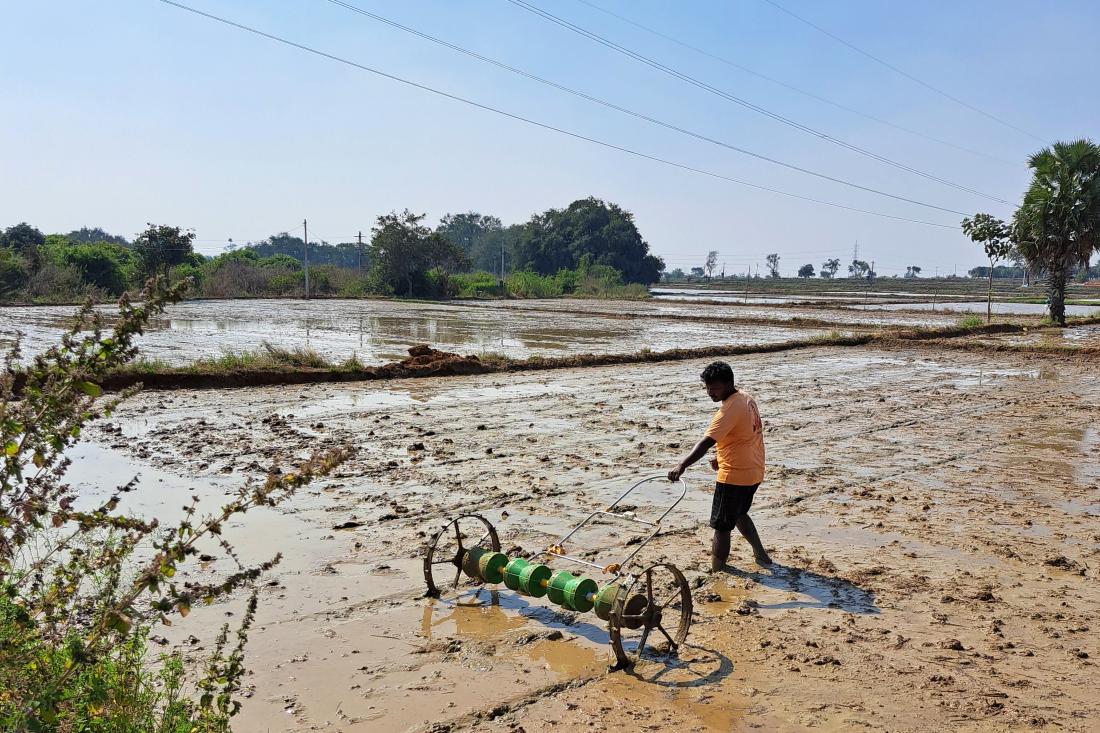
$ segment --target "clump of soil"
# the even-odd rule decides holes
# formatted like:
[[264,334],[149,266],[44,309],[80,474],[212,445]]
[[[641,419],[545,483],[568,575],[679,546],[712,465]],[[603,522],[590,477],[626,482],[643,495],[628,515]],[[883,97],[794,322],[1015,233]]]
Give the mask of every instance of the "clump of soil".
[[405,374],[396,373],[391,376],[454,375],[487,373],[491,369],[475,355],[466,356],[437,350],[425,344],[421,344],[408,349],[409,357],[395,364],[388,364],[378,368],[379,371],[405,371]]

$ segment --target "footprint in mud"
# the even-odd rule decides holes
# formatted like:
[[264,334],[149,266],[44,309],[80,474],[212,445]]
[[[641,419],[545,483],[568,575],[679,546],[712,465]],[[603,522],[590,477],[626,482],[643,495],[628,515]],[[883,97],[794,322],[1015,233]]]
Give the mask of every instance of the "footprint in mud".
[[754,601],[754,608],[765,613],[789,609],[812,608],[832,608],[855,614],[877,614],[881,612],[875,604],[875,597],[873,593],[839,577],[823,575],[812,570],[774,563],[766,569],[751,571],[731,568],[725,572],[732,577],[750,580],[770,590],[797,594],[807,598],[773,603]]

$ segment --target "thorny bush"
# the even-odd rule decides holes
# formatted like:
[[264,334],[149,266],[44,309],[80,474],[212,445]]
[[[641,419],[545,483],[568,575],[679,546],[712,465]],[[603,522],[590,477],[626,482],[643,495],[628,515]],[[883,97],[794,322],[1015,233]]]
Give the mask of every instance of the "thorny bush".
[[[241,705],[235,698],[244,675],[243,650],[256,605],[255,581],[280,560],[279,556],[254,566],[245,565],[221,532],[227,521],[256,507],[277,505],[315,477],[327,473],[347,457],[343,449],[315,454],[292,473],[273,468],[264,481],[246,483],[218,511],[200,514],[196,495],[183,508],[183,516],[173,527],[124,514],[119,507],[123,495],[137,488],[137,479],[111,490],[106,502],[88,501],[68,482],[66,450],[77,442],[85,425],[112,412],[133,390],[107,399],[98,385],[105,375],[136,356],[135,339],[151,319],[182,297],[183,285],[166,291],[150,283],[137,306],[123,295],[116,325],[108,332],[99,313],[86,304],[60,344],[22,365],[17,342],[8,353],[0,383],[0,445],[4,446],[0,476],[0,729],[16,731],[208,732],[230,730],[230,721]],[[179,653],[161,656],[158,664],[151,664],[145,653],[150,634],[158,623],[170,625],[174,618],[187,616],[194,604],[207,604],[251,590],[247,609],[232,641],[228,624],[221,630],[210,658],[191,681]],[[233,571],[211,583],[185,581],[176,574],[197,552],[197,542],[216,543],[233,563]]]

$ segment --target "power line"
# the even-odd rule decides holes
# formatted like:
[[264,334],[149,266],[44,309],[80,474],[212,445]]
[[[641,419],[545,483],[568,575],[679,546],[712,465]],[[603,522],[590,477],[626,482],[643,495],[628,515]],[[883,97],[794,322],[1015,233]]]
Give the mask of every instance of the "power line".
[[957,225],[925,221],[850,206],[792,193],[752,183],[700,168],[662,158],[561,128],[462,97],[355,62],[194,8],[172,0],[158,0],[165,4],[285,45],[380,76],[387,79],[489,112],[563,135],[664,165],[745,186],[801,200],[850,211],[901,221],[948,229],[958,229]]
[[968,215],[963,212],[880,190],[782,161],[678,126],[652,117],[539,76],[427,34],[341,0],[327,0],[333,4],[489,64],[591,102],[681,134],[795,171],[867,192],[905,202],[963,216]]
[[1012,205],[1009,201],[939,177],[832,136],[824,132],[774,112],[709,84],[587,30],[522,0],[506,0],[514,5],[637,61],[733,103],[758,113],[783,124],[874,160],[959,190],[1007,205]]
[[833,107],[900,131],[947,147],[1009,165],[1017,166],[1016,162],[1010,161],[988,153],[963,146],[904,126],[862,111],[760,72],[650,27],[587,0],[576,0],[581,3],[598,11],[697,53],[776,85]]
[[1044,139],[1022,128],[977,107],[917,77],[847,41],[781,5],[773,0],[762,0],[770,5],[832,39],[902,76],[962,106],[1000,124],[1041,142],[1046,143]]

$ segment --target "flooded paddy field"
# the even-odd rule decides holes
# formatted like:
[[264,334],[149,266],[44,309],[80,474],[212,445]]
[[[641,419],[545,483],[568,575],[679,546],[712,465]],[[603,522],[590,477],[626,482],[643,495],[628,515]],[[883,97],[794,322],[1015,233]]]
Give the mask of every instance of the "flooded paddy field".
[[[90,435],[72,470],[91,485],[141,472],[140,510],[176,506],[193,490],[215,505],[230,488],[328,446],[352,446],[357,454],[334,475],[307,487],[287,505],[252,516],[225,532],[248,561],[282,551],[286,558],[262,589],[259,616],[248,646],[247,698],[238,724],[243,730],[422,731],[532,731],[595,727],[610,730],[857,730],[943,731],[1092,730],[1100,710],[1096,695],[1096,619],[1100,614],[1100,376],[1091,361],[1020,353],[949,351],[911,345],[897,348],[817,348],[733,359],[739,385],[755,395],[764,418],[769,471],[751,512],[775,564],[758,568],[745,544],[736,541],[728,573],[707,574],[711,472],[700,465],[688,471],[689,497],[669,516],[668,531],[642,551],[641,562],[671,561],[686,570],[696,607],[688,645],[673,664],[650,660],[631,674],[607,674],[607,631],[594,616],[566,613],[545,601],[469,589],[459,603],[425,599],[420,556],[427,537],[458,512],[479,512],[496,524],[506,553],[543,548],[589,511],[606,505],[631,478],[662,473],[691,447],[713,409],[698,383],[701,360],[504,375],[137,395]],[[195,660],[209,650],[217,627],[241,612],[231,603],[201,608],[163,633]],[[632,540],[629,531],[613,528],[578,538],[577,548],[603,558]],[[669,499],[667,485],[655,484],[636,503],[638,516]],[[192,571],[208,580],[232,569],[218,560]]]
[[[578,354],[634,352],[646,347],[657,350],[696,345],[763,344],[804,338],[826,331],[791,327],[779,321],[776,325],[672,321],[657,318],[622,320],[612,310],[585,312],[583,303],[567,314],[545,312],[538,309],[480,307],[476,305],[379,300],[320,300],[308,301],[258,300],[188,301],[172,307],[166,317],[157,320],[140,341],[143,356],[177,365],[225,352],[255,350],[265,342],[282,347],[310,347],[328,360],[343,360],[353,356],[371,366],[405,358],[409,346],[426,343],[438,349],[466,354],[499,354],[516,358]],[[18,329],[24,333],[24,350],[31,355],[57,340],[72,314],[72,307],[31,307],[0,309],[0,332],[8,337]]]
[[[937,310],[955,313],[986,313],[987,305],[986,301],[962,302],[925,302],[854,304],[848,307],[861,310],[918,311],[933,311]],[[994,301],[991,308],[994,314],[1026,315],[1040,317],[1045,315],[1048,309],[1047,305],[1038,303],[1002,302]],[[1100,315],[1100,305],[1065,305],[1067,316],[1091,316]]]
[[978,343],[998,347],[1004,347],[1073,348],[1083,348],[1100,349],[1100,325],[1071,326],[1063,329],[1036,329],[1023,333],[999,334],[991,334],[968,339],[968,343]]
[[[499,354],[515,358],[596,353],[632,353],[644,348],[655,350],[716,345],[760,345],[803,339],[837,330],[847,333],[890,326],[906,327],[953,324],[956,315],[863,313],[850,310],[676,303],[557,299],[553,300],[429,303],[382,300],[222,300],[188,301],[172,307],[167,315],[154,323],[139,341],[143,358],[179,365],[226,352],[256,350],[265,342],[282,347],[309,347],[329,360],[341,361],[353,356],[371,366],[404,358],[409,346],[425,343],[439,349],[467,354]],[[30,357],[56,342],[71,321],[74,308],[70,306],[0,307],[0,341],[10,342],[16,332],[23,333],[23,353]],[[110,315],[114,306],[102,306],[102,313]]]
[[957,322],[958,314],[928,312],[906,313],[862,311],[847,308],[837,304],[820,304],[812,306],[787,303],[743,303],[706,300],[687,302],[655,298],[650,300],[634,301],[583,300],[577,299],[495,301],[490,303],[482,302],[466,302],[471,306],[494,309],[501,308],[562,314],[587,313],[610,317],[625,318],[646,317],[680,319],[687,318],[755,323],[765,321],[772,321],[779,324],[803,321],[817,321],[843,327],[862,328],[881,328],[890,327],[909,328],[951,325]]

